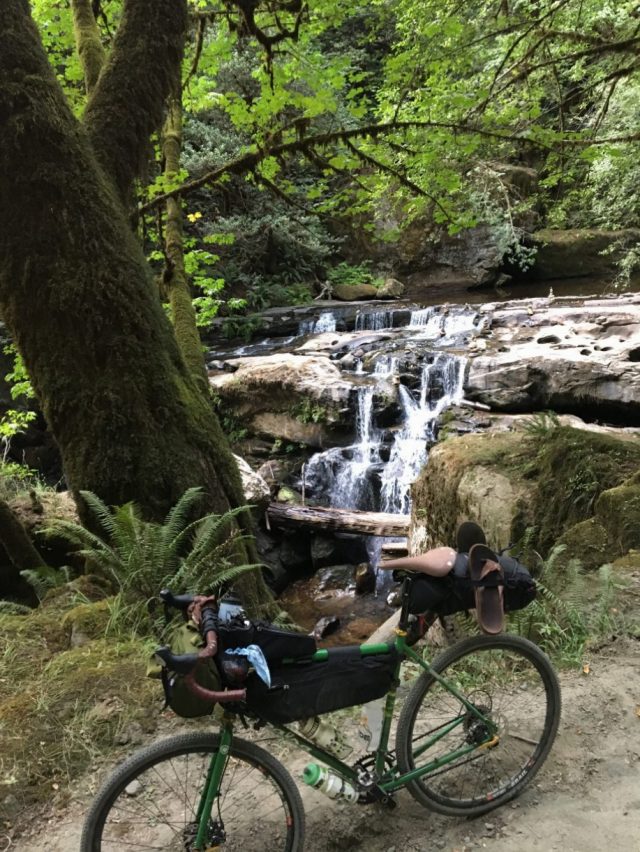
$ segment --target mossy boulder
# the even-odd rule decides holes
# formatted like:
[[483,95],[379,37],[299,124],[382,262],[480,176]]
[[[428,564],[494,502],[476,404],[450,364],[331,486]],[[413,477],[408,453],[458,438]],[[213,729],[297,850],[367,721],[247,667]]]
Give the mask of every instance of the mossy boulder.
[[72,648],[88,644],[92,639],[104,638],[111,615],[112,599],[105,599],[97,602],[78,605],[65,614],[62,620],[62,626],[68,630]]
[[453,544],[457,524],[466,519],[475,520],[485,526],[490,543],[497,547],[520,540],[527,530],[528,544],[546,557],[557,544],[565,545],[566,559],[577,558],[585,569],[595,569],[640,545],[640,443],[634,434],[597,431],[560,426],[540,431],[529,431],[520,424],[509,431],[485,433],[447,439],[433,449],[428,463],[413,488],[412,551],[436,544]]
[[520,538],[532,521],[530,510],[532,486],[525,477],[527,450],[522,434],[500,433],[467,435],[448,439],[436,445],[431,451],[428,464],[412,487],[413,502],[410,547],[412,552],[441,544],[454,545],[457,525],[464,520],[472,518],[486,527],[495,546],[505,546],[511,541]]
[[343,301],[360,301],[374,299],[378,298],[378,293],[377,289],[374,285],[366,283],[352,285],[344,284],[333,285],[333,297],[338,300]]
[[609,548],[607,530],[594,517],[570,527],[558,540],[556,544],[564,546],[567,560],[574,557],[579,559],[581,567],[585,570],[593,570],[606,563],[611,555]]

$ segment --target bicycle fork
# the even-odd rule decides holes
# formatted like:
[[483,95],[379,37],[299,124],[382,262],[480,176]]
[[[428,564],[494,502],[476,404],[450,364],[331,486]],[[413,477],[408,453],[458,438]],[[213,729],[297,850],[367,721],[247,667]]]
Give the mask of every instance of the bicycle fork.
[[[196,823],[198,827],[194,847],[194,852],[208,852],[219,848],[219,844],[225,840],[223,836],[213,838],[209,837],[211,822],[211,814],[215,799],[219,795],[221,783],[228,759],[233,736],[231,726],[224,724],[221,728],[219,748],[217,752],[211,759],[196,815]],[[222,825],[219,830],[222,832]]]

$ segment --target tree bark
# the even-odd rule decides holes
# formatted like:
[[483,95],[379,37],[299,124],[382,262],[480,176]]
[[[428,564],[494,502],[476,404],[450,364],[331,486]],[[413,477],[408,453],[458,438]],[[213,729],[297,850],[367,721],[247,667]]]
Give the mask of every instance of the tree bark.
[[[176,338],[183,357],[195,380],[208,394],[208,382],[202,346],[196,323],[196,316],[184,263],[183,223],[181,200],[177,198],[168,198],[167,203],[167,211],[165,233],[165,252],[169,269],[169,278],[167,286]],[[176,179],[180,170],[182,143],[182,114],[181,91],[180,87],[169,96],[167,117],[164,126],[162,139],[165,162],[165,175],[169,181]]]
[[94,89],[106,60],[106,53],[103,46],[98,26],[92,8],[91,0],[72,0],[72,7],[75,39],[77,52],[83,68],[86,93],[90,94]]
[[140,172],[145,160],[150,135],[161,127],[166,98],[180,81],[180,70],[188,19],[186,0],[125,0],[122,20],[117,32],[111,53],[85,110],[83,121],[96,156],[105,171],[114,181],[121,200],[127,204],[133,182]]
[[[208,399],[202,394],[181,357],[172,329],[164,314],[141,249],[130,230],[123,207],[95,157],[85,131],[73,117],[42,48],[25,0],[3,0],[0,10],[0,310],[27,367],[43,411],[60,447],[67,482],[72,490],[89,489],[114,506],[134,499],[148,518],[162,519],[188,486],[204,486],[210,511],[222,512],[244,502],[239,472]],[[274,609],[260,574],[255,571],[244,583],[247,606]],[[101,75],[96,96],[107,76],[108,66]]]

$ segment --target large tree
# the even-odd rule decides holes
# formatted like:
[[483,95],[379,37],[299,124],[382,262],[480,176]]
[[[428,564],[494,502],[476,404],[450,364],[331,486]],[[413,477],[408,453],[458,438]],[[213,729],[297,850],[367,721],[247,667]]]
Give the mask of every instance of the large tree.
[[[129,198],[152,131],[161,126],[165,101],[179,77],[187,20],[186,0],[125,0],[122,20],[107,63],[91,85],[91,95],[81,122],[74,117],[43,49],[26,0],[3,0],[0,9],[0,312],[26,364],[43,411],[60,447],[67,482],[73,490],[91,489],[112,505],[135,500],[149,517],[160,518],[189,486],[204,486],[208,509],[221,512],[243,503],[240,476],[208,398],[184,362],[129,218]],[[261,579],[256,574],[246,592],[255,599],[265,598]]]

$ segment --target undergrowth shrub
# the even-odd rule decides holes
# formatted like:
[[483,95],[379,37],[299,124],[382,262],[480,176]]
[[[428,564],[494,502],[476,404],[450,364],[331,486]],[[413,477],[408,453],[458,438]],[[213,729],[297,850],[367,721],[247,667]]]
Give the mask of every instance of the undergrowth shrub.
[[154,604],[161,589],[170,588],[175,592],[215,592],[231,584],[243,573],[256,569],[257,565],[237,564],[238,545],[245,540],[234,523],[235,517],[248,508],[240,507],[220,515],[211,513],[192,521],[203,493],[198,487],[186,491],[161,524],[141,519],[139,508],[133,502],[112,509],[92,492],[81,492],[92,519],[96,533],[72,521],[58,520],[49,525],[49,534],[64,536],[91,571],[109,579],[116,592],[111,604],[111,617],[108,631],[132,630],[146,632],[158,626],[160,615],[155,616]]
[[587,647],[605,639],[617,629],[619,620],[615,606],[616,596],[620,590],[609,565],[603,565],[598,572],[584,572],[578,559],[565,560],[565,546],[561,545],[554,548],[537,575],[538,596],[528,607],[509,616],[509,629],[535,641],[560,665],[576,666],[581,664]]

